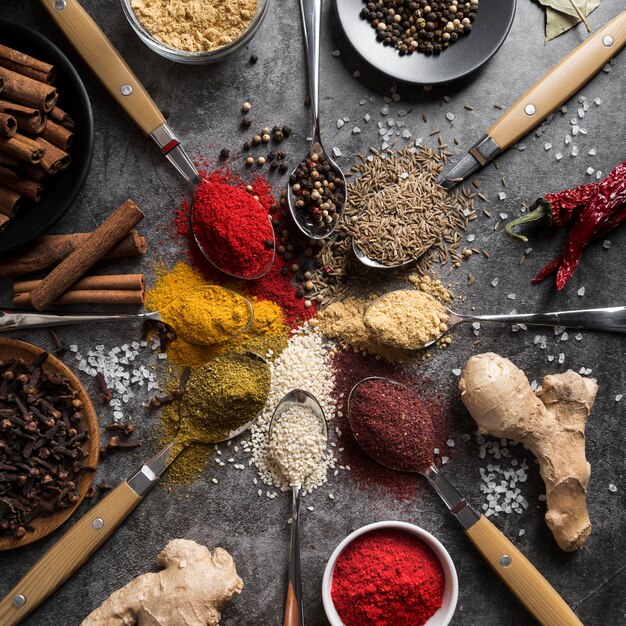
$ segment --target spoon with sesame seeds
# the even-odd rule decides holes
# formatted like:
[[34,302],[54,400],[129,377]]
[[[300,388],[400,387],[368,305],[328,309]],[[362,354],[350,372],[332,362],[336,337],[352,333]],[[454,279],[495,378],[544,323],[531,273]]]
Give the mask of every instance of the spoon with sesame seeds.
[[[229,353],[215,359],[230,359],[240,368],[252,368],[263,379],[260,396],[250,405],[246,414],[237,413],[238,424],[233,431],[226,427],[220,430],[202,424],[202,416],[182,409],[186,397],[182,395],[179,426],[175,438],[127,480],[122,482],[85,513],[35,564],[0,603],[1,624],[17,624],[36,608],[77,571],[104,543],[141,502],[155,484],[181,453],[196,444],[204,445],[225,442],[239,435],[248,429],[262,411],[269,394],[270,380],[270,368],[265,359],[252,352],[241,353]],[[220,402],[220,406],[206,407],[207,414],[218,412],[222,407]],[[215,385],[219,387],[220,381],[215,379]]]
[[269,426],[269,452],[277,469],[292,486],[292,512],[290,557],[288,587],[284,612],[284,626],[303,626],[303,604],[300,556],[300,536],[299,525],[301,496],[304,481],[315,471],[324,455],[327,443],[327,425],[323,410],[317,399],[310,393],[301,389],[295,389],[288,393],[276,407]]
[[312,117],[311,145],[308,153],[291,174],[288,187],[288,206],[294,222],[303,234],[310,239],[324,239],[333,233],[342,217],[346,202],[346,182],[344,174],[339,167],[330,157],[322,145],[319,112],[320,52],[322,0],[300,0],[308,74]]
[[[547,626],[582,626],[581,622],[559,594],[532,564],[494,524],[474,509],[456,490],[435,466],[433,450],[436,440],[432,421],[420,398],[413,390],[399,382],[383,377],[371,377],[362,380],[353,387],[348,398],[348,419],[355,439],[364,452],[376,462],[397,471],[418,473],[425,477],[463,528],[469,539],[496,573],[540,624]],[[389,418],[402,421],[402,428],[389,428]],[[379,410],[382,405],[398,411],[398,415],[390,416],[389,411]],[[415,409],[408,412],[402,408],[408,405]]]

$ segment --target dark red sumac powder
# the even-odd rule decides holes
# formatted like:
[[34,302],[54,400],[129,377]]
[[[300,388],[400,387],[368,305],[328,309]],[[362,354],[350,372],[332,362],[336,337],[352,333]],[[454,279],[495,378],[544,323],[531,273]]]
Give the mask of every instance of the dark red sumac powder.
[[250,277],[257,275],[265,269],[271,261],[274,246],[273,231],[266,209],[247,191],[225,183],[204,180],[196,187],[193,203],[194,232],[201,246],[221,270],[237,276]]
[[331,588],[331,597],[344,626],[422,626],[442,605],[445,580],[441,564],[431,548],[416,536],[398,529],[382,529],[372,531],[358,537],[345,548],[336,561]]
[[374,459],[385,466],[404,471],[412,472],[425,471],[433,462],[433,451],[436,446],[435,434],[430,413],[428,409],[414,392],[404,385],[380,379],[372,379],[364,382],[356,388],[349,406],[349,418],[354,437],[364,451]]

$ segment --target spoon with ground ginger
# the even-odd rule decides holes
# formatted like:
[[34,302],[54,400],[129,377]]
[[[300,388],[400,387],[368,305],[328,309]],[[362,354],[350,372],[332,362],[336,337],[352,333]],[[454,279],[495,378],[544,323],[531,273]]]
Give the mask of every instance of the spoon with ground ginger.
[[480,324],[486,322],[535,326],[547,326],[621,333],[626,333],[626,307],[616,307],[530,314],[466,315],[457,313],[445,307],[436,299],[423,291],[408,289],[390,292],[372,301],[365,309],[363,319],[365,326],[372,331],[380,342],[398,348],[409,350],[417,350],[430,347],[439,341],[456,326],[467,323]]
[[284,612],[284,626],[303,626],[303,604],[300,556],[300,538],[299,525],[301,493],[306,480],[316,470],[326,451],[327,443],[327,425],[323,410],[317,399],[307,391],[300,389],[290,391],[280,402],[273,413],[269,429],[269,451],[272,460],[278,470],[288,482],[292,489],[292,511],[289,580]]
[[[179,406],[179,425],[175,438],[127,480],[121,483],[80,518],[39,560],[0,603],[0,623],[10,625],[19,623],[77,571],[101,546],[138,505],[182,452],[195,445],[205,446],[230,440],[245,431],[254,421],[265,405],[269,394],[270,382],[270,369],[268,363],[257,354],[248,352],[225,354],[192,371]],[[206,453],[210,454],[211,448],[206,447]]]
[[412,389],[398,382],[382,377],[370,377],[362,380],[353,387],[348,398],[348,419],[355,439],[364,452],[380,464],[398,471],[418,473],[425,477],[460,523],[470,540],[492,568],[539,623],[545,626],[582,626],[581,622],[552,586],[519,550],[485,517],[477,512],[456,490],[439,471],[435,465],[433,452],[436,442],[434,426],[428,411],[421,399]]
[[307,64],[312,117],[311,146],[308,153],[291,174],[288,187],[288,207],[295,223],[304,235],[311,239],[319,240],[330,236],[336,228],[343,214],[346,202],[346,182],[344,174],[336,163],[329,156],[322,145],[319,114],[320,52],[322,0],[300,0],[301,14],[304,32],[304,39]]

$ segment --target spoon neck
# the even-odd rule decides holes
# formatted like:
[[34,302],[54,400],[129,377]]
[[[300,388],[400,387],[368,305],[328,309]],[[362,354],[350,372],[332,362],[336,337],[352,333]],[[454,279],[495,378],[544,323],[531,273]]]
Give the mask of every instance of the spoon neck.
[[305,47],[306,52],[312,115],[313,123],[312,135],[315,141],[319,139],[319,77],[320,55],[321,25],[321,13],[322,11],[321,0],[300,0],[301,15],[303,24]]
[[457,519],[463,528],[466,530],[472,526],[480,519],[480,515],[457,491],[439,471],[434,464],[429,466],[424,475],[451,512]]

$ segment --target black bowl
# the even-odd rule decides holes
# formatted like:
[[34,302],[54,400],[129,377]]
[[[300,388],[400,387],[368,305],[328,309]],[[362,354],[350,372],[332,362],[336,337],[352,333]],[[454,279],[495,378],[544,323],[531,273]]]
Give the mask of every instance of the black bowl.
[[363,0],[335,0],[336,13],[346,36],[359,55],[367,62],[380,71],[398,80],[409,83],[434,85],[451,82],[472,73],[489,60],[498,50],[505,40],[512,25],[516,7],[516,0],[480,0],[479,8],[470,34],[461,38],[438,55],[428,56],[418,52],[401,57],[395,48],[385,46],[376,39],[376,33],[368,21],[360,17],[360,12],[364,5]]
[[42,201],[36,204],[24,203],[15,216],[0,234],[0,253],[5,253],[29,243],[47,231],[65,215],[78,195],[88,174],[93,155],[94,127],[91,105],[85,88],[77,72],[63,53],[50,41],[35,31],[16,22],[0,19],[0,43],[9,46],[54,65],[57,72],[54,83],[59,93],[58,105],[76,121],[75,137],[69,150],[72,160],[67,170],[47,179],[44,185],[45,189]]

